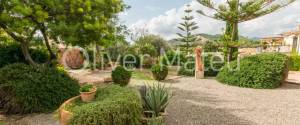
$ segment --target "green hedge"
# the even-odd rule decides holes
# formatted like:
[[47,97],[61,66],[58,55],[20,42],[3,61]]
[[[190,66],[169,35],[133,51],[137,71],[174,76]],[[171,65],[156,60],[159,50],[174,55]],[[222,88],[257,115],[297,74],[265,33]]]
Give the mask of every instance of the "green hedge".
[[173,51],[168,51],[170,52],[167,52],[165,56],[164,56],[159,60],[163,63],[162,64],[166,65],[170,66],[168,65],[178,66],[183,65],[187,60],[185,56],[181,53],[177,53]]
[[95,101],[90,103],[83,103],[78,101],[70,107],[67,106],[67,110],[71,111],[75,115],[70,122],[70,125],[140,125],[140,123],[142,112],[142,104],[141,99],[137,91],[128,88],[115,85],[112,85],[107,87],[102,88],[98,88]]
[[[288,57],[285,55],[277,53],[262,53],[264,54],[260,54],[243,58],[240,62],[240,68],[238,68],[237,61],[232,62],[224,67],[220,72],[217,77],[218,81],[219,81],[226,84],[243,87],[252,88],[264,89],[265,88],[275,88],[280,86],[282,82],[286,77],[288,72]],[[236,70],[229,70],[231,69],[238,69]]]
[[290,58],[290,60],[289,69],[293,71],[300,71],[300,55],[294,54],[292,54]]
[[[0,48],[0,68],[5,66],[6,65],[14,63],[26,63],[26,61],[22,53],[22,51],[20,47],[20,45],[15,44],[11,43],[6,45],[1,45]],[[35,48],[36,49],[31,49],[29,50],[34,61],[36,61],[38,63],[43,63],[47,61],[49,57],[49,56],[46,50],[45,49]]]
[[68,76],[66,72],[59,70],[55,68],[50,68],[42,66],[32,66],[24,64],[12,64],[4,67],[0,69],[0,107],[2,107],[6,113],[11,114],[22,114],[40,112],[47,112],[55,110],[66,100],[70,98],[79,94],[79,85],[77,81]]

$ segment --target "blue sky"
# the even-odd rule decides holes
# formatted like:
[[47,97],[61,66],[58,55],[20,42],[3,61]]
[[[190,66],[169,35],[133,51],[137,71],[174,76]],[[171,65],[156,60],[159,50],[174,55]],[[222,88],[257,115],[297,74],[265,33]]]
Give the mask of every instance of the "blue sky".
[[[120,15],[121,20],[132,30],[143,27],[147,29],[149,33],[159,35],[167,39],[172,39],[176,37],[176,33],[180,32],[177,28],[178,23],[182,22],[181,18],[184,14],[183,13],[186,4],[190,4],[194,10],[203,9],[205,8],[194,0],[124,0],[127,5],[131,6],[131,9],[125,12]],[[300,0],[295,0],[297,1],[290,5],[285,8],[281,9],[276,12],[260,18],[247,22],[240,24],[240,34],[246,36],[252,37],[256,37],[275,36],[283,32],[295,30],[300,23]],[[195,20],[200,28],[195,32],[197,33],[218,34],[222,33],[222,28],[224,28],[224,22],[218,21],[205,17],[201,16],[198,14],[194,13]],[[215,3],[225,0],[214,0]]]
[[143,19],[148,20],[154,17],[164,13],[169,10],[175,8],[179,8],[183,5],[191,1],[192,0],[124,0],[126,4],[132,6],[130,7],[132,8],[127,11],[127,15],[123,16],[122,17],[123,20],[126,21],[127,24],[131,24],[138,21],[138,20]]

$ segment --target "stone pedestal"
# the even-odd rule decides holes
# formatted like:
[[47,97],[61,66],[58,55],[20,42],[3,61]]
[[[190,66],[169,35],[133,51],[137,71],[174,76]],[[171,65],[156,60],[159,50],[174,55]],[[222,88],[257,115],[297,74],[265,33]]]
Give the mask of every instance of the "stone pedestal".
[[195,78],[198,79],[203,79],[204,77],[204,71],[195,71]]
[[204,65],[202,61],[202,49],[197,47],[195,50],[195,78],[198,79],[203,79],[204,77]]

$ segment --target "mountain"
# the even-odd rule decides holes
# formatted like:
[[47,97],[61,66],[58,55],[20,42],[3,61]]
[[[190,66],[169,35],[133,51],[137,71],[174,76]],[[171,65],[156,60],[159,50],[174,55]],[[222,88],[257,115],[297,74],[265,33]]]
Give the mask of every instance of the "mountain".
[[[219,40],[222,36],[221,34],[214,34],[216,35],[207,34],[201,33],[203,34],[199,34],[201,39],[203,40],[195,42],[198,44],[200,44],[204,41],[208,41],[207,40],[211,41],[215,41]],[[240,36],[240,40],[243,41],[252,42],[259,41],[259,38],[251,38],[243,36]],[[181,42],[176,40],[177,39],[173,39],[168,41],[171,46],[176,46],[182,44]]]
[[[200,34],[200,36],[201,36],[208,39],[212,41],[219,40],[222,35],[220,34],[211,35],[209,34],[202,34],[204,33]],[[242,41],[257,41],[260,39],[256,38],[251,38],[243,36],[239,36],[239,39]]]

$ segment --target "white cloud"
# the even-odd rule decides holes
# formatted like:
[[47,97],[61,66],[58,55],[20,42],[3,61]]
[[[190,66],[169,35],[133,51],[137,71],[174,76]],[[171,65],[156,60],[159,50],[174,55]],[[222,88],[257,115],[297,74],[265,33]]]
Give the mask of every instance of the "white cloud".
[[[296,1],[296,2],[289,6],[274,13],[254,20],[240,24],[240,34],[247,36],[254,37],[258,37],[275,35],[280,33],[294,29],[299,25],[300,21],[300,1]],[[167,39],[171,39],[176,37],[176,33],[181,31],[177,30],[178,23],[182,22],[181,18],[184,14],[185,5],[177,9],[175,8],[168,11],[163,14],[153,18],[149,20],[140,20],[135,23],[130,25],[130,28],[137,27],[146,27],[150,33],[159,35],[164,37]],[[222,32],[221,28],[222,29],[225,25],[225,23],[220,21],[201,16],[195,13],[194,16],[197,23],[200,28],[196,31],[197,33],[218,34]],[[205,8],[195,1],[192,1],[190,4],[193,9],[196,10],[201,9]]]

